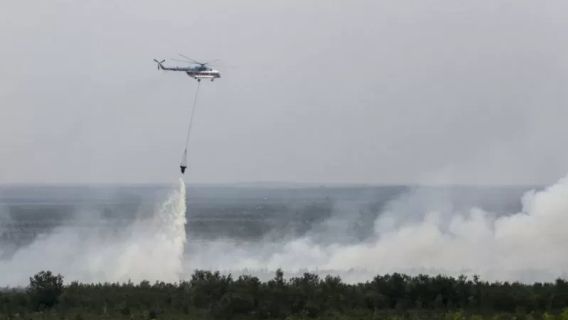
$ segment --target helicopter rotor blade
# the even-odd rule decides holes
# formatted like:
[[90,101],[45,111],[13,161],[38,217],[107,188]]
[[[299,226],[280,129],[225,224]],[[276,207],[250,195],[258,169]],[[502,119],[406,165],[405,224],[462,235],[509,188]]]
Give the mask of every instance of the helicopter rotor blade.
[[188,57],[182,54],[177,54],[188,61],[190,61],[190,62],[198,64],[203,65],[203,63],[196,60]]
[[216,63],[220,61],[220,59],[212,59],[214,60],[210,60],[205,63],[205,64],[209,64],[208,65]]
[[170,58],[170,60],[183,63],[190,64],[195,64],[194,62],[183,59]]

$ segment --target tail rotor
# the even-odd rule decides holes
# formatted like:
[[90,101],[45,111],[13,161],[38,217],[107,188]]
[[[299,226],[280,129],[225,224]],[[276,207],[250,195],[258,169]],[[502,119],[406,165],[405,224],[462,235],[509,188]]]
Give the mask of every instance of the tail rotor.
[[153,62],[154,60],[157,64],[157,69],[159,70],[163,68],[162,63],[166,62],[165,61],[165,59],[164,59],[160,61],[156,60],[158,59],[153,59]]

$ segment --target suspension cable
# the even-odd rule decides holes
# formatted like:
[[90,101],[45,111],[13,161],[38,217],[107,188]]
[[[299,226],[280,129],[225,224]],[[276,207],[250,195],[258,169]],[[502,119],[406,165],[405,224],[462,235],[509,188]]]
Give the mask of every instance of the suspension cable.
[[193,105],[191,110],[189,123],[185,142],[185,149],[187,152],[187,150],[189,146],[190,136],[193,124],[193,120],[195,116],[199,91],[201,81],[198,81],[196,91],[194,96]]

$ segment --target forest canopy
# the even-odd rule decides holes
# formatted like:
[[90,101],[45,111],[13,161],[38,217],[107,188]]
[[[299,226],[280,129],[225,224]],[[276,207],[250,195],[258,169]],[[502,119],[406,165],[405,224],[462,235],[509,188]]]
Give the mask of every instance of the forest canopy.
[[235,278],[231,275],[197,269],[190,280],[171,283],[143,281],[139,283],[93,283],[89,284],[74,282],[64,285],[63,277],[48,271],[43,271],[31,277],[29,286],[24,290],[20,288],[5,288],[0,293],[0,315],[6,319],[23,318],[30,319],[41,318],[74,319],[97,318],[152,319],[156,318],[171,319],[185,318],[198,319],[330,319],[486,319],[568,319],[568,282],[559,279],[553,283],[539,283],[529,284],[502,282],[486,282],[478,278],[418,275],[414,276],[399,274],[379,275],[364,283],[346,284],[337,276],[320,277],[316,274],[306,273],[299,277],[285,278],[282,270],[277,270],[273,279],[262,282],[256,276],[244,275]]

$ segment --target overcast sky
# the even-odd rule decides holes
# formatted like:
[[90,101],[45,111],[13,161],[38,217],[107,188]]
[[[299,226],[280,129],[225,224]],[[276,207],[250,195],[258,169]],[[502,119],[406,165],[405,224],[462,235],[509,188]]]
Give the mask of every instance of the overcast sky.
[[158,71],[152,58],[171,58],[181,53],[197,59],[220,59],[221,80],[203,83],[191,144],[189,181],[204,183],[272,181],[330,183],[359,183],[546,184],[568,173],[568,3],[563,0],[538,1],[514,0],[341,0],[84,1],[0,1],[0,183],[149,183],[172,182],[178,175],[188,117],[196,82],[184,74]]

